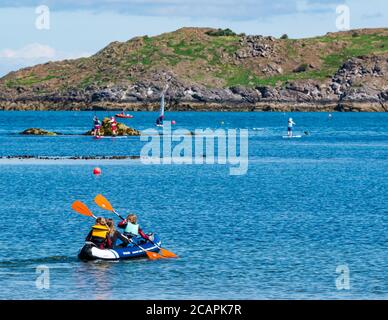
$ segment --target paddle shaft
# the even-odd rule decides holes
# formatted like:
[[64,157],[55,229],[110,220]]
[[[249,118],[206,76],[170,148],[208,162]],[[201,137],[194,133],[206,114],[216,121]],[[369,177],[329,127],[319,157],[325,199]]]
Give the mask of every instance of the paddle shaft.
[[124,218],[113,209],[113,213],[114,213],[122,220],[126,220]]
[[123,237],[133,244],[139,248],[144,252],[147,253],[147,251],[139,245],[136,243],[131,239],[127,237],[123,234],[121,234]]

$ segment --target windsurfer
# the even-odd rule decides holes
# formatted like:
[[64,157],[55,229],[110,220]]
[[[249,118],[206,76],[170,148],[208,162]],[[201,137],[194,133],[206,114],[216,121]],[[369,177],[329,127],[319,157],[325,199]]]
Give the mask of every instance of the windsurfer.
[[168,83],[162,92],[160,103],[159,115],[157,119],[156,120],[156,125],[159,126],[163,126],[164,116],[165,99],[165,95],[167,91],[168,87]]

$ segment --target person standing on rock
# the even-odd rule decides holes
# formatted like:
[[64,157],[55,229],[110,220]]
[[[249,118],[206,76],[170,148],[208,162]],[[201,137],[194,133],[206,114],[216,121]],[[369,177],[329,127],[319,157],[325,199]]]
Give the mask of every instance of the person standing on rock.
[[292,137],[292,133],[293,125],[296,125],[296,123],[294,123],[292,118],[289,118],[288,121],[288,136],[291,137]]
[[99,120],[97,116],[95,116],[93,120],[94,127],[93,134],[95,136],[100,136],[101,121]]
[[112,116],[110,121],[112,133],[112,135],[116,136],[117,134],[117,124],[116,120],[114,116]]

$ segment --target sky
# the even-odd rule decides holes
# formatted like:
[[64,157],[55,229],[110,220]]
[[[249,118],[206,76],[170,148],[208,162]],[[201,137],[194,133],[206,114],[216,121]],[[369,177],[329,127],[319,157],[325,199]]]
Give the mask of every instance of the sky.
[[[147,35],[151,36],[176,30],[182,27],[202,27],[229,28],[238,33],[269,35],[279,37],[283,34],[288,34],[292,38],[302,38],[316,36],[345,29],[388,27],[388,0],[382,0],[220,0],[9,0],[0,0],[0,77],[11,71],[44,62],[90,56],[113,41],[126,41],[136,36]],[[341,18],[348,17],[346,21]]]

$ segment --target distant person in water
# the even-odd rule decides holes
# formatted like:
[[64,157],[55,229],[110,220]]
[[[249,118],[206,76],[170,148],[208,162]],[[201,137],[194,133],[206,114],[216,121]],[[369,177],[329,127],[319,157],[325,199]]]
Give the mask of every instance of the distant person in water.
[[109,121],[111,125],[112,135],[117,135],[117,124],[116,120],[114,116],[112,116],[110,121]]
[[294,123],[292,118],[289,118],[288,121],[288,136],[291,137],[292,135],[293,125],[296,125],[296,123]]
[[96,115],[93,119],[93,125],[94,123],[93,130],[93,135],[95,136],[99,136],[101,134],[100,130],[101,126],[101,122]]

